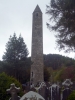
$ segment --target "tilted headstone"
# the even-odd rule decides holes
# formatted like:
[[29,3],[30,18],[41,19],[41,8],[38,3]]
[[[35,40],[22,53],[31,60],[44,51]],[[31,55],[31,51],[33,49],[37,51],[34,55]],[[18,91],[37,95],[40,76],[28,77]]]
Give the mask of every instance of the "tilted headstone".
[[21,97],[17,96],[17,94],[20,90],[20,88],[15,87],[15,86],[14,82],[13,85],[12,83],[10,89],[7,89],[6,91],[11,94],[11,98],[8,100],[20,100],[20,98]]

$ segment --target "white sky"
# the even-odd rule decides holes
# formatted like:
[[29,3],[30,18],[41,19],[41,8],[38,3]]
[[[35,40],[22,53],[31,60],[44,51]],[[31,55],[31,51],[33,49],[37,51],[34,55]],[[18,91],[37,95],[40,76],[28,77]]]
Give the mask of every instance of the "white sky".
[[53,54],[59,54],[70,57],[74,58],[74,53],[64,53],[62,50],[60,53],[58,49],[55,49],[56,45],[55,40],[56,38],[54,36],[54,32],[51,31],[51,32],[47,29],[46,22],[48,22],[49,16],[45,14],[46,10],[46,5],[51,1],[49,0],[0,0],[0,60],[2,60],[2,55],[4,54],[5,50],[5,46],[9,39],[10,35],[13,35],[14,31],[18,37],[21,32],[22,37],[23,37],[29,51],[29,57],[31,54],[31,44],[32,28],[32,14],[37,4],[38,4],[42,11],[43,15],[43,53],[46,54],[52,53]]

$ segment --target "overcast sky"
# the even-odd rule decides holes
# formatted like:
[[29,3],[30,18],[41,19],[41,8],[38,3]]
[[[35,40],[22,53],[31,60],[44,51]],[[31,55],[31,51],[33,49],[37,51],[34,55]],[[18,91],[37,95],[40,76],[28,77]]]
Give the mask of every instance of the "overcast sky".
[[46,5],[49,4],[50,0],[0,0],[0,60],[2,60],[2,55],[4,54],[5,50],[5,46],[9,39],[10,35],[13,35],[14,31],[16,33],[17,37],[18,37],[21,32],[22,37],[23,37],[29,51],[29,57],[31,54],[31,45],[32,29],[32,14],[37,4],[38,4],[43,14],[43,53],[46,54],[50,54],[48,53],[55,54],[59,54],[70,57],[74,58],[75,54],[74,56],[74,53],[64,53],[62,50],[60,53],[58,49],[55,49],[56,45],[56,41],[55,43],[56,38],[54,37],[54,33],[52,30],[51,32],[47,29],[46,22],[48,22],[49,16],[45,14],[46,10]]

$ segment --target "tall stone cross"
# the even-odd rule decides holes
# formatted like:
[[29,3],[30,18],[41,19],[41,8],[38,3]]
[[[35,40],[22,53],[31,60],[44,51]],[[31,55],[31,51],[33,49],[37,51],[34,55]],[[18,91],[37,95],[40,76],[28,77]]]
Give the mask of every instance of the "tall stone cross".
[[5,90],[12,95],[11,96],[10,100],[20,100],[20,98],[21,97],[17,96],[17,94],[20,90],[20,88],[15,87],[15,86],[14,82],[13,85],[12,83],[10,89]]
[[43,68],[43,31],[42,18],[42,14],[41,10],[38,5],[37,5],[33,13],[32,29],[32,42],[31,55],[31,59],[32,63],[31,67],[30,82],[32,85],[37,86],[35,85],[39,82],[43,82],[44,81]]

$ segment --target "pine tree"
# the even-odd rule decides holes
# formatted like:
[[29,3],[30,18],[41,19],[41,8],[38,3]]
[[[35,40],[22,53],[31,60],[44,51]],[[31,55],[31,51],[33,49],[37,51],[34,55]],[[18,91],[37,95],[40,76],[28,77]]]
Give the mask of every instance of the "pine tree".
[[54,22],[53,25],[51,23],[47,23],[48,27],[53,30],[57,32],[56,35],[57,40],[56,41],[58,46],[60,50],[63,49],[65,49],[66,52],[72,50],[70,51],[75,51],[75,0],[50,0],[50,5],[47,5],[47,9],[46,13],[49,15],[50,19],[50,21],[53,21]]
[[9,75],[13,76],[19,80],[19,81],[23,78],[21,77],[25,75],[22,75],[24,72],[26,65],[27,67],[27,62],[28,50],[26,44],[25,44],[23,39],[20,34],[19,38],[18,39],[16,35],[14,32],[13,36],[10,36],[9,40],[6,44],[6,51],[3,56],[3,60],[5,63],[6,71]]
[[12,62],[17,61],[25,60],[28,55],[28,51],[25,43],[24,42],[23,38],[22,38],[20,34],[19,38],[17,38],[15,32],[13,36],[10,36],[8,43],[6,45],[6,51],[3,56],[3,60],[8,62]]

